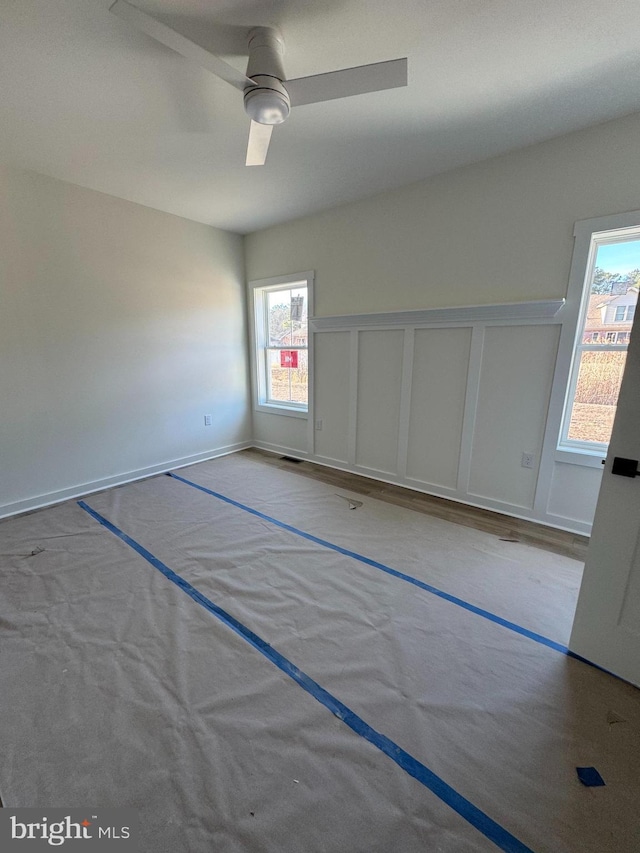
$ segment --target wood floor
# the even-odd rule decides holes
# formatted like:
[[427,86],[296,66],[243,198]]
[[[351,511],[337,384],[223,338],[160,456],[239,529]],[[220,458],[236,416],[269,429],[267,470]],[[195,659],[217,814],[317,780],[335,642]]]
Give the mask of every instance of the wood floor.
[[323,466],[304,460],[294,460],[256,448],[241,451],[276,467],[350,491],[490,533],[502,538],[520,541],[536,547],[579,560],[584,561],[589,541],[588,537],[564,531],[442,498],[425,494],[400,486],[390,484],[344,471]]

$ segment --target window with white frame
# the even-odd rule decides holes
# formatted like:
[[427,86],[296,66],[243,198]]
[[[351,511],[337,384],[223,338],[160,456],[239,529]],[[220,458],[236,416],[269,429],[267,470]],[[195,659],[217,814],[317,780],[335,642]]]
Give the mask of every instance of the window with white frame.
[[583,261],[585,273],[572,361],[564,408],[559,446],[560,450],[574,450],[601,455],[606,452],[612,429],[640,283],[640,226],[592,232],[587,256]]
[[308,411],[309,391],[309,320],[312,291],[312,272],[278,278],[252,282],[254,333],[254,374],[256,394],[256,407],[260,410],[305,417]]

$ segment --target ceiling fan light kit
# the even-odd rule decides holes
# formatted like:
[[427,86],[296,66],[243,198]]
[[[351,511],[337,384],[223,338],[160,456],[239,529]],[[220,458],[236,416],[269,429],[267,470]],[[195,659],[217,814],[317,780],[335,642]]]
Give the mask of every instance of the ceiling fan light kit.
[[377,63],[286,81],[282,60],[284,52],[284,39],[276,29],[269,27],[256,27],[250,31],[248,41],[249,58],[246,75],[136,7],[123,0],[116,0],[109,10],[125,21],[186,58],[200,65],[243,92],[245,111],[251,120],[246,165],[264,165],[267,154],[273,127],[287,120],[292,106],[314,103],[407,85],[407,58]]
[[250,32],[248,41],[249,59],[246,75],[255,84],[244,89],[244,107],[247,114],[252,120],[265,125],[275,125],[284,122],[290,114],[290,96],[284,84],[285,77],[282,61],[284,50],[284,43],[282,37],[274,28],[259,27]]
[[244,107],[247,114],[251,119],[262,124],[269,125],[280,124],[286,120],[290,112],[290,100],[288,92],[282,83],[275,78],[265,75],[257,75],[254,79],[256,83],[256,87],[249,87],[245,90],[244,99]]

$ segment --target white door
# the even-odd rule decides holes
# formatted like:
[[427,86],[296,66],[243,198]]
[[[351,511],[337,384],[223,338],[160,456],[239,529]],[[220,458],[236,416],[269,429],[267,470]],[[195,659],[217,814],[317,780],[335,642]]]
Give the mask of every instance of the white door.
[[640,461],[640,321],[635,324],[628,351],[625,371],[620,392],[615,420],[594,521],[593,529],[569,647],[576,653],[640,687],[640,474],[634,478],[612,474],[614,456]]

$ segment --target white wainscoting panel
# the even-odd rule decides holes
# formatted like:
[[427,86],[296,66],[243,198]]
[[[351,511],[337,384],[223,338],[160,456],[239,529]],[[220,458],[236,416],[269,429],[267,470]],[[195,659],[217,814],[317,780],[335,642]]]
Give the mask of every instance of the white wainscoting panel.
[[[551,325],[488,326],[485,333],[475,425],[472,447],[469,494],[532,510],[535,495],[537,476],[558,344],[559,327]],[[521,467],[522,453],[534,453],[534,464],[532,468]]]
[[414,338],[408,446],[406,475],[408,479],[452,489],[456,488],[460,455],[470,347],[472,331],[470,327],[416,329]]
[[565,523],[578,522],[589,525],[593,520],[603,472],[603,466],[596,468],[575,465],[556,462],[554,466],[548,504],[548,513],[557,517]]
[[350,331],[316,334],[314,355],[315,361],[315,404],[314,408],[315,420],[322,422],[322,429],[314,432],[315,455],[327,463],[331,461],[347,464],[348,460],[349,411],[350,387],[349,379],[350,355]]
[[356,464],[369,470],[389,474],[397,474],[398,444],[404,341],[404,331],[400,329],[374,331],[363,331],[359,333],[356,441]]
[[[377,328],[369,317],[330,318],[313,332],[316,350],[315,369],[315,418],[322,421],[322,429],[315,431],[306,456],[320,463],[473,505],[581,533],[589,534],[601,470],[555,462],[549,476],[539,478],[547,416],[563,315],[489,319],[483,316],[440,323],[415,311],[401,317],[376,315]],[[533,454],[532,468],[522,467],[522,453]],[[543,470],[556,446],[547,440]]]

